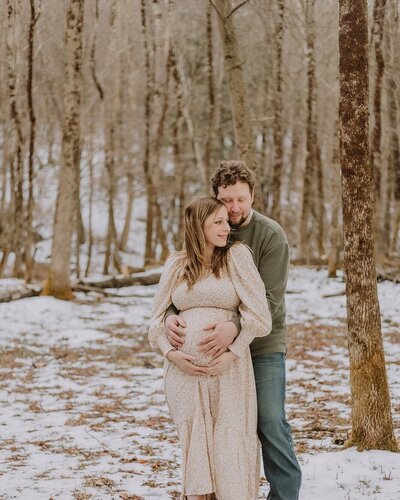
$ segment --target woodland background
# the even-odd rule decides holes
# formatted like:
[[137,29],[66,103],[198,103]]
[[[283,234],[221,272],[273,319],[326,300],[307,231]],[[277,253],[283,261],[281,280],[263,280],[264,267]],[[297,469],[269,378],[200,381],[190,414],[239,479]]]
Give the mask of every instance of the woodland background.
[[[77,206],[68,225],[74,225],[74,271],[79,274],[91,273],[90,257],[94,246],[104,254],[103,273],[120,271],[124,250],[145,256],[146,264],[164,259],[167,253],[182,242],[182,208],[192,196],[209,191],[209,178],[221,159],[238,158],[241,144],[236,140],[232,117],[237,103],[227,82],[230,77],[220,33],[218,4],[204,0],[167,1],[109,1],[91,0],[85,2],[82,30],[82,66],[79,143],[74,154],[80,158],[75,184]],[[341,243],[340,184],[338,129],[338,5],[336,1],[306,0],[277,1],[253,0],[239,3],[229,20],[233,22],[237,44],[237,59],[244,81],[244,111],[248,124],[250,148],[254,153],[247,162],[256,169],[263,192],[258,207],[281,222],[289,236],[295,262],[330,262],[333,270]],[[62,152],[64,63],[66,56],[65,25],[67,2],[57,0],[37,2],[1,0],[4,7],[12,6],[10,16],[6,7],[0,11],[2,58],[0,66],[0,156],[1,160],[0,247],[2,254],[0,274],[13,262],[12,275],[30,277],[36,241],[51,237]],[[398,257],[400,209],[399,98],[399,6],[396,0],[370,3],[369,67],[370,77],[371,157],[375,170],[376,217],[380,256]],[[127,238],[132,227],[132,207],[148,199],[146,247],[140,239]],[[103,227],[93,227],[93,212],[106,203]],[[116,224],[115,212],[125,214]]]

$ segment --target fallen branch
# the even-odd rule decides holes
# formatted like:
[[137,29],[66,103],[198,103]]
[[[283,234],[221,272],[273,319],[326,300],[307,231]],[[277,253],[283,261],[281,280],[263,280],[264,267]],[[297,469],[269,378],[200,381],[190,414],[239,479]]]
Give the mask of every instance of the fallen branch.
[[138,294],[134,294],[122,295],[120,294],[107,291],[101,288],[96,286],[92,286],[83,284],[79,284],[72,287],[72,290],[75,291],[79,292],[88,293],[93,292],[101,294],[108,297],[118,297],[123,298],[128,297],[126,298],[135,297],[142,297],[142,295]]
[[[107,291],[104,289],[111,288],[119,288],[133,286],[147,286],[157,284],[159,281],[161,273],[159,272],[155,272],[152,274],[148,274],[140,273],[137,275],[119,278],[114,277],[107,280],[96,282],[87,282],[79,281],[71,287],[73,291],[86,293],[95,292],[108,297],[118,297],[122,298],[129,297],[142,297],[142,294],[138,294],[120,295],[120,294]],[[38,296],[41,294],[43,289],[41,288],[29,288],[22,290],[20,289],[11,291],[0,297],[0,303],[4,303],[22,299]]]
[[102,289],[109,288],[120,288],[124,287],[133,286],[143,285],[145,286],[157,284],[159,281],[161,273],[160,272],[156,272],[152,274],[146,274],[142,276],[133,276],[118,278],[114,277],[107,280],[96,282],[78,282],[77,286],[81,285],[94,287]]
[[19,290],[15,290],[10,292],[7,294],[0,297],[0,303],[5,303],[10,302],[16,300],[33,297],[38,296],[41,294],[42,290],[41,288],[39,289],[28,289],[23,291]]
[[346,294],[345,290],[343,290],[332,294],[328,294],[322,295],[322,298],[329,298],[343,296]]

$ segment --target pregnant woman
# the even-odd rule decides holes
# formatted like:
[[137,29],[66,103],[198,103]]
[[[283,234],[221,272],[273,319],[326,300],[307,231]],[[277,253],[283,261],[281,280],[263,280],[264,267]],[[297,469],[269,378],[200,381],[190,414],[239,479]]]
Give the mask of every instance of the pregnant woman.
[[[253,261],[250,250],[242,243],[226,244],[230,229],[227,210],[223,203],[214,198],[201,198],[192,202],[185,210],[185,223],[184,250],[171,255],[165,265],[156,294],[148,339],[152,347],[161,349],[165,357],[164,378],[166,400],[177,429],[182,449],[182,500],[206,500],[212,493],[220,500],[253,500],[258,498],[259,476],[259,456],[257,434],[256,392],[249,345],[254,338],[267,335],[271,329],[271,319],[266,298],[264,285]],[[215,359],[200,352],[197,345],[204,335],[203,325],[215,321],[230,321],[239,311],[241,318],[241,331],[227,351]],[[163,323],[165,311],[173,303],[187,323],[185,342],[180,350],[173,349],[166,336]]]

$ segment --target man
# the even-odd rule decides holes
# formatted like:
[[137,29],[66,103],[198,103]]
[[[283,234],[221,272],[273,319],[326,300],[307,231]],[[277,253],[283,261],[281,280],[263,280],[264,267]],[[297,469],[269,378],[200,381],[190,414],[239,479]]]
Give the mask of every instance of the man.
[[[279,224],[252,209],[255,182],[254,173],[240,161],[222,161],[212,180],[212,187],[215,197],[221,200],[228,210],[232,239],[242,241],[252,249],[255,263],[265,285],[268,303],[272,318],[272,331],[268,336],[255,339],[250,346],[256,383],[258,408],[258,435],[261,442],[265,474],[270,484],[269,500],[298,500],[301,481],[301,471],[294,450],[290,427],[286,419],[284,406],[286,378],[285,373],[286,341],[286,326],[285,293],[288,275],[289,257],[289,250],[286,236]],[[223,322],[206,325],[204,329],[208,333],[199,345],[201,350],[216,357],[224,352],[240,331],[240,317],[237,322]],[[173,306],[166,313],[165,326],[168,339],[175,348],[183,345],[186,325]]]

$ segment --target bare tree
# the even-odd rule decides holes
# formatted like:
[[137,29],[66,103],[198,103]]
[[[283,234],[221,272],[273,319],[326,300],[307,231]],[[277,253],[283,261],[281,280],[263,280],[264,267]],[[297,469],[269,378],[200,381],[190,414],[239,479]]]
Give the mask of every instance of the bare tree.
[[[237,153],[246,163],[252,169],[259,175],[259,168],[256,162],[256,153],[255,142],[252,131],[250,121],[250,116],[243,74],[242,63],[239,52],[239,44],[235,30],[234,21],[234,15],[239,9],[235,7],[232,7],[231,0],[215,0],[214,6],[217,12],[221,36],[223,43],[225,66],[227,74],[232,115],[234,127]],[[264,205],[261,194],[261,189],[258,184],[255,194],[255,208],[260,211],[264,211]],[[237,7],[241,7],[240,3]]]
[[315,0],[306,0],[306,26],[307,48],[307,122],[306,145],[306,156],[303,183],[302,202],[299,239],[299,256],[302,261],[307,261],[310,257],[310,233],[309,228],[312,205],[313,187],[315,177],[316,159],[316,151],[317,145],[315,144],[316,138],[316,93],[315,88],[316,84],[315,65],[315,35],[314,18]]
[[36,117],[33,102],[33,78],[34,56],[34,42],[35,26],[39,18],[40,12],[36,10],[35,4],[35,0],[30,0],[30,16],[28,42],[28,67],[27,90],[27,98],[30,124],[29,143],[28,170],[28,201],[26,223],[25,264],[25,280],[29,282],[31,280],[33,261],[33,221],[34,199],[33,189],[34,185],[34,160],[35,146],[36,124]]
[[374,126],[372,135],[371,154],[371,160],[374,182],[375,204],[375,224],[377,252],[378,260],[385,250],[384,245],[383,228],[381,223],[382,207],[381,193],[382,175],[382,153],[381,149],[382,127],[382,118],[381,114],[382,100],[382,87],[385,64],[383,53],[383,41],[384,23],[386,7],[386,0],[374,0],[372,38],[375,56],[375,84],[373,100],[373,110]]
[[352,408],[352,433],[348,444],[363,449],[378,449],[397,450],[397,445],[393,432],[393,426],[381,330],[375,266],[373,219],[373,189],[371,165],[369,159],[368,64],[368,19],[367,0],[339,0],[339,68],[340,92],[339,105],[340,159],[342,175],[343,224],[344,230],[344,263],[346,279],[347,310]]
[[281,189],[283,169],[283,142],[282,119],[282,54],[284,27],[284,0],[278,0],[277,4],[278,14],[278,18],[275,39],[276,61],[276,68],[274,114],[274,164],[273,169],[272,192],[273,201],[272,208],[271,217],[279,222],[281,219]]
[[16,13],[14,0],[7,0],[7,31],[6,48],[7,70],[7,81],[9,94],[10,110],[10,116],[13,126],[13,153],[11,157],[10,168],[10,174],[12,194],[12,209],[14,226],[12,233],[12,248],[15,256],[13,270],[13,275],[17,277],[22,277],[22,252],[23,230],[24,219],[23,214],[23,168],[24,138],[20,112],[17,106],[17,82],[16,53],[17,49],[16,38]]
[[48,277],[44,285],[43,294],[65,299],[71,299],[73,295],[71,290],[70,277],[71,244],[74,225],[74,217],[76,213],[76,198],[78,191],[76,184],[78,164],[80,153],[80,106],[81,102],[82,42],[84,0],[69,0],[67,14],[65,38],[64,91],[64,112],[62,146],[62,163],[60,171],[59,189],[57,199],[52,246],[51,261]]

